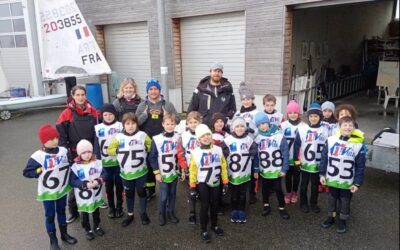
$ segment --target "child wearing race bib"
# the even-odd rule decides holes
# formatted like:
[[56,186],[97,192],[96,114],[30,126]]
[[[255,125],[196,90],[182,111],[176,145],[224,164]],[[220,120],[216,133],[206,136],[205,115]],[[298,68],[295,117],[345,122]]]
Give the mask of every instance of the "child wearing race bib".
[[[192,111],[187,114],[186,121],[188,127],[186,131],[182,133],[181,137],[182,147],[185,152],[186,162],[188,165],[191,161],[191,153],[194,149],[198,147],[199,144],[195,134],[195,130],[198,125],[202,123],[202,118],[199,112],[195,111]],[[189,215],[189,224],[195,225],[197,221],[196,218],[196,202],[197,196],[190,196],[190,188],[188,192]]]
[[213,145],[220,146],[222,146],[221,145],[225,138],[229,136],[229,133],[225,131],[226,124],[226,120],[225,116],[221,113],[217,112],[218,113],[214,113],[212,117],[212,133],[213,131],[212,137]]
[[43,202],[45,213],[45,226],[50,239],[50,249],[55,250],[60,249],[58,245],[58,240],[56,234],[55,219],[56,213],[61,236],[61,240],[73,245],[77,243],[76,239],[67,233],[66,215],[65,210],[67,199],[67,193],[72,189],[68,182],[70,167],[67,155],[67,149],[63,147],[58,147],[59,137],[59,132],[49,124],[44,124],[39,129],[38,136],[42,145],[41,149],[32,154],[23,172],[23,176],[27,178],[38,178],[38,193],[36,199]]
[[174,114],[168,113],[164,113],[162,125],[164,129],[164,132],[153,137],[152,140],[151,149],[149,155],[149,161],[160,187],[159,210],[159,225],[163,227],[166,223],[166,216],[174,224],[178,223],[179,221],[175,214],[176,189],[178,177],[181,176],[181,180],[185,181],[185,172],[181,170],[187,169],[187,165],[184,152],[181,146],[180,137],[174,130],[176,126],[176,118]]
[[[212,126],[212,133],[213,131],[212,138],[212,144],[217,146],[221,146],[225,138],[229,136],[229,134],[226,130],[226,120],[225,116],[221,113],[217,112],[212,115],[212,120],[211,118]],[[223,215],[224,213],[224,208],[226,204],[224,203],[222,194],[221,192],[219,203],[219,208],[218,215]],[[220,189],[222,192],[223,185],[222,181],[220,184]]]
[[[103,122],[95,126],[95,134],[94,151],[96,154],[97,159],[102,159],[103,167],[107,175],[107,180],[105,184],[109,210],[108,215],[109,218],[119,218],[123,216],[123,207],[122,209],[123,199],[122,197],[123,189],[122,181],[120,175],[120,170],[116,156],[108,156],[107,149],[111,141],[118,132],[119,134],[122,130],[122,124],[117,119],[118,114],[113,104],[104,104],[101,110],[102,114]],[[115,188],[115,194],[117,202],[115,207],[114,194],[114,186]]]
[[[318,199],[319,171],[319,166],[322,152],[325,146],[326,141],[328,137],[328,131],[325,126],[321,126],[322,114],[321,106],[317,103],[312,103],[307,112],[307,119],[308,125],[299,128],[294,143],[294,156],[295,164],[301,164],[300,202],[301,210],[305,213],[309,213],[311,204],[311,210],[315,213],[319,213],[320,209],[318,205]],[[310,206],[308,202],[307,190],[310,182],[311,182],[311,189]]]
[[274,190],[278,199],[279,209],[279,214],[281,218],[286,220],[290,218],[290,217],[285,208],[285,204],[281,181],[281,177],[285,177],[286,173],[289,168],[288,162],[289,158],[289,154],[288,145],[285,137],[276,125],[270,123],[268,116],[263,112],[256,113],[255,121],[258,128],[258,134],[254,141],[258,147],[258,155],[255,160],[259,165],[259,175],[261,176],[263,203],[263,208],[262,215],[264,216],[268,215],[271,211],[269,200],[270,195],[272,190]]
[[282,123],[281,125],[283,133],[287,141],[289,148],[289,169],[286,174],[285,181],[286,187],[285,202],[286,204],[293,203],[297,203],[298,199],[298,193],[297,195],[300,179],[300,165],[295,165],[293,151],[293,147],[294,141],[298,131],[299,127],[305,126],[301,119],[301,109],[295,100],[291,100],[288,104],[286,108],[286,112],[287,120]]
[[127,215],[122,223],[122,227],[129,226],[134,219],[133,209],[134,211],[135,188],[140,200],[140,208],[139,208],[141,220],[143,225],[151,223],[146,211],[147,207],[147,201],[145,188],[148,170],[146,163],[147,153],[150,149],[151,141],[150,137],[143,131],[139,131],[137,118],[135,114],[129,112],[124,114],[122,119],[123,131],[115,136],[109,145],[107,152],[110,156],[116,156],[120,167],[120,174],[125,191],[127,210]]
[[278,127],[280,127],[281,123],[285,120],[283,114],[279,112],[275,109],[276,103],[276,97],[270,94],[266,94],[263,99],[264,111],[267,115],[271,124],[275,125]]
[[[241,106],[240,110],[235,113],[234,117],[239,116],[244,118],[246,122],[248,135],[253,139],[257,136],[257,128],[255,124],[255,119],[254,121],[255,115],[259,112],[254,102],[255,96],[253,91],[243,82],[241,81],[240,86],[238,91],[240,96],[242,106]],[[257,192],[256,188],[258,187],[257,183],[259,180],[254,178],[254,174],[252,171],[249,192],[249,204],[255,204],[257,200],[256,196]]]
[[[338,127],[337,121],[334,115],[335,109],[335,104],[329,101],[325,101],[321,106],[321,107],[323,114],[323,119],[321,123],[322,126],[326,126],[328,130],[328,134],[329,136],[333,135],[334,131],[336,132],[337,130],[337,125]],[[320,184],[318,187],[318,192],[321,193],[325,191],[325,192],[329,192],[329,188],[327,186]]]
[[246,201],[246,195],[251,177],[252,173],[255,179],[258,180],[258,165],[254,166],[252,159],[257,155],[257,144],[254,143],[252,138],[246,133],[247,127],[246,120],[239,116],[237,116],[232,119],[231,128],[231,135],[227,137],[221,145],[224,155],[227,159],[228,169],[228,174],[230,186],[231,198],[231,206],[232,210],[231,215],[231,222],[236,223],[246,223],[247,219],[245,211]]
[[193,197],[197,196],[197,188],[200,198],[201,206],[200,215],[201,239],[206,242],[210,242],[211,238],[207,230],[208,218],[208,213],[210,209],[211,229],[217,236],[221,236],[225,233],[217,224],[217,220],[218,204],[220,192],[220,181],[224,182],[223,194],[227,193],[228,185],[227,164],[221,148],[217,146],[212,145],[212,133],[208,126],[203,124],[197,126],[195,133],[200,145],[191,152],[192,155],[190,165],[190,180],[191,196]]
[[337,204],[339,200],[340,212],[336,232],[339,233],[346,233],[346,222],[349,217],[350,207],[350,202],[352,194],[358,191],[363,182],[366,158],[366,150],[364,142],[364,137],[362,132],[355,128],[355,123],[353,119],[349,117],[344,117],[339,120],[340,131],[336,134],[328,138],[325,149],[322,154],[320,169],[320,179],[321,183],[330,187],[330,194],[328,200],[328,218],[320,224],[322,228],[327,228],[334,224],[337,208]]
[[[95,235],[102,236],[106,233],[104,231],[100,226],[100,213],[99,208],[104,202],[102,193],[102,189],[105,178],[105,172],[103,169],[101,160],[97,160],[93,152],[93,145],[88,141],[84,139],[77,143],[77,156],[74,160],[74,163],[71,168],[70,179],[70,183],[74,188],[75,197],[77,202],[78,210],[82,215],[82,226],[86,232],[86,237],[89,241],[94,239]],[[94,226],[93,224],[94,231],[92,230],[89,219],[89,214],[92,214]]]

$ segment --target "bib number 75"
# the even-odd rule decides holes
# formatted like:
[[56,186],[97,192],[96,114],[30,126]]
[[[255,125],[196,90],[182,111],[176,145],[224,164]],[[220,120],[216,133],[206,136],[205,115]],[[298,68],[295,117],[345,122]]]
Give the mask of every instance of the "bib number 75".
[[127,162],[129,155],[131,159],[131,166],[132,168],[136,168],[142,165],[143,164],[145,159],[137,154],[144,152],[144,150],[132,150],[130,151],[118,151],[118,154],[122,154],[123,156],[121,163],[122,168],[126,166],[126,162]]

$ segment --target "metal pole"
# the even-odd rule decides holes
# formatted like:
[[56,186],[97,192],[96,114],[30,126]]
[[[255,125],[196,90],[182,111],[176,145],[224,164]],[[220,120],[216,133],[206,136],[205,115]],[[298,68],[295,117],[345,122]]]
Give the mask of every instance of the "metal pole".
[[165,23],[165,7],[164,0],[157,0],[158,25],[159,42],[160,56],[160,63],[161,79],[161,83],[163,91],[164,98],[168,101],[169,101],[168,74],[167,59],[167,53],[165,41],[166,40],[165,33],[166,26]]

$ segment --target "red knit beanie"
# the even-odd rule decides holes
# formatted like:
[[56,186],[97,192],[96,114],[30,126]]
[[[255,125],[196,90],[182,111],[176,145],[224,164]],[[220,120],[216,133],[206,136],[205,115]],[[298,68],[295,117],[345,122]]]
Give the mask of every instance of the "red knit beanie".
[[288,104],[286,108],[286,116],[289,113],[293,112],[296,113],[301,114],[301,110],[299,105],[295,100],[291,100]]
[[54,139],[55,138],[59,138],[59,134],[58,131],[49,124],[44,124],[39,128],[38,135],[39,139],[43,145],[50,140]]

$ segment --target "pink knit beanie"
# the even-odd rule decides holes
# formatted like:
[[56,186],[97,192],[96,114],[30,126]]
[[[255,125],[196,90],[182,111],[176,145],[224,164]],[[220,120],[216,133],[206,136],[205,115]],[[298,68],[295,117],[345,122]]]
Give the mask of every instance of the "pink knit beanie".
[[301,110],[300,107],[295,100],[291,100],[287,105],[286,110],[286,116],[289,113],[294,112],[300,114],[301,114]]

